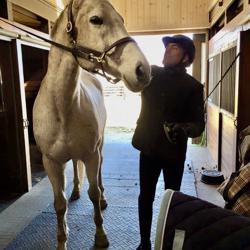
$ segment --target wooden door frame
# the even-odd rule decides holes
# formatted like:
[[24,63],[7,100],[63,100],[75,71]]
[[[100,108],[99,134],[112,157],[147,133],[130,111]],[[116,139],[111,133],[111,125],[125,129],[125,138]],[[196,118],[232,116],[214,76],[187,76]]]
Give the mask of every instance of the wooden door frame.
[[14,68],[16,69],[15,76],[15,93],[18,100],[16,104],[17,112],[18,126],[19,137],[20,153],[22,156],[22,179],[25,184],[25,191],[29,191],[32,187],[32,177],[30,155],[30,146],[29,139],[28,130],[33,128],[28,128],[29,120],[28,122],[27,112],[26,97],[24,85],[25,80],[24,77],[23,51],[22,46],[28,46],[30,47],[44,50],[49,51],[50,47],[39,44],[35,44],[31,42],[18,39],[14,39],[12,43],[13,45],[13,58]]
[[23,67],[21,46],[22,42],[18,39],[12,39],[13,62],[14,73],[15,85],[16,104],[17,120],[17,125],[19,141],[19,147],[21,158],[21,164],[22,168],[21,173],[21,178],[23,183],[23,187],[25,192],[29,191],[32,187],[32,182],[31,171],[30,160],[29,143],[27,123],[26,101],[25,97],[24,82]]

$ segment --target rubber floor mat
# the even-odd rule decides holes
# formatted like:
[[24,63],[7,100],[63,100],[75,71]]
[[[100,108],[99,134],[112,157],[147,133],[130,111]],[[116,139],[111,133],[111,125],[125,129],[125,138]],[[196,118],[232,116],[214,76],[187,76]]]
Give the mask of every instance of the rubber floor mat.
[[[103,212],[104,224],[108,237],[110,243],[109,250],[135,250],[139,243],[138,215],[137,206],[137,202],[139,190],[139,184],[138,179],[134,178],[127,179],[119,179],[119,175],[111,179],[107,174],[104,178],[105,192],[108,204],[108,206]],[[69,203],[67,215],[67,220],[69,229],[68,250],[85,250],[94,249],[94,241],[95,227],[93,219],[93,206],[89,199],[86,191],[88,187],[88,183],[86,182],[81,193],[81,199]],[[50,204],[41,214],[34,218],[28,226],[7,246],[6,250],[46,250],[55,249],[56,245],[56,216],[53,204]],[[163,180],[160,179],[157,186],[156,195],[154,205],[154,214],[152,228],[152,244],[154,240],[156,228],[156,222],[163,190]],[[192,173],[185,170],[182,187],[183,192],[196,196],[194,184],[190,186],[190,179],[194,178]],[[67,197],[69,197],[72,189],[72,184],[67,189]]]

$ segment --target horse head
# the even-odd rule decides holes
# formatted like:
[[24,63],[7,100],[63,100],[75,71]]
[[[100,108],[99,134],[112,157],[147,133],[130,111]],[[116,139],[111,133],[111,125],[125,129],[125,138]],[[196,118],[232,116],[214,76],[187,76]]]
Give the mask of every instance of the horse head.
[[73,36],[74,42],[77,46],[77,48],[90,48],[91,51],[97,52],[98,56],[100,54],[99,60],[94,60],[95,56],[91,60],[81,57],[77,57],[78,62],[81,67],[91,71],[95,69],[101,69],[119,79],[124,81],[125,85],[132,91],[135,92],[142,91],[144,87],[148,85],[150,80],[150,66],[140,49],[133,39],[129,37],[128,33],[125,28],[123,19],[113,7],[108,0],[73,0],[68,6],[68,19],[72,19],[73,29],[69,24],[69,32]]

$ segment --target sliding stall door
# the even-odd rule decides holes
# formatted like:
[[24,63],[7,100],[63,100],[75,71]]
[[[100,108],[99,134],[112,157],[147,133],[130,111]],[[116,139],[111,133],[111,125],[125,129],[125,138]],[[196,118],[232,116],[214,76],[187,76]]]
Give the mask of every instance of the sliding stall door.
[[[236,65],[234,64],[223,80],[221,86],[221,93],[220,104],[221,108],[220,119],[220,162],[220,169],[226,177],[230,176],[232,172],[236,171],[236,162],[237,140],[237,129],[236,125],[235,104],[236,82]],[[233,48],[228,49],[222,53],[222,62],[221,67],[222,75],[224,74],[236,56],[236,47],[231,47]]]

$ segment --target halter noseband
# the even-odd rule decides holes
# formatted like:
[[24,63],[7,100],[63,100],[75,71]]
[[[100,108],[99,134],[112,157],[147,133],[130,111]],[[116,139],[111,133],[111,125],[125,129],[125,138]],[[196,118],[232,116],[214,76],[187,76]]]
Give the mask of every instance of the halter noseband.
[[102,73],[94,69],[94,73],[97,73],[105,77],[109,82],[114,83],[115,83],[121,80],[118,79],[114,79],[106,75],[104,70],[103,63],[105,62],[105,58],[108,52],[114,48],[126,43],[131,42],[135,42],[134,38],[129,37],[125,37],[118,40],[106,48],[105,48],[103,52],[98,51],[93,49],[78,45],[77,46],[76,37],[76,33],[75,26],[72,13],[72,5],[73,1],[71,1],[68,6],[68,20],[66,28],[66,32],[69,34],[71,41],[72,46],[73,44],[72,53],[76,58],[79,57],[83,58],[92,62],[95,62],[100,63],[101,69],[102,69]]

